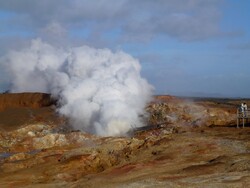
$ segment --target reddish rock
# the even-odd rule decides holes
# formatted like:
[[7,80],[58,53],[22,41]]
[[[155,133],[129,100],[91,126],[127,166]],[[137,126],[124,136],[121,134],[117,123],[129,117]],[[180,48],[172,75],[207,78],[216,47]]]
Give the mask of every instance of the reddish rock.
[[3,110],[7,108],[29,107],[34,108],[38,108],[53,105],[51,104],[55,104],[55,100],[52,99],[50,94],[40,93],[7,93],[5,94],[0,94],[0,110]]

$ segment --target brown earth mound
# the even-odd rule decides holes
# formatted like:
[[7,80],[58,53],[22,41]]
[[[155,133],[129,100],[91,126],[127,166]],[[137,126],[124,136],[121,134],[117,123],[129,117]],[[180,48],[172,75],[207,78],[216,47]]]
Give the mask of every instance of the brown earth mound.
[[55,103],[56,102],[52,99],[50,94],[40,93],[8,93],[6,94],[0,94],[0,110],[3,110],[7,108],[27,107],[34,108],[38,108],[42,107],[49,106]]
[[56,114],[53,104],[56,104],[56,101],[52,99],[50,94],[40,93],[10,93],[6,94],[0,94],[0,131],[11,131],[16,129],[21,126],[33,123],[43,122],[49,124],[52,122],[57,122],[57,123],[61,121],[61,117]]

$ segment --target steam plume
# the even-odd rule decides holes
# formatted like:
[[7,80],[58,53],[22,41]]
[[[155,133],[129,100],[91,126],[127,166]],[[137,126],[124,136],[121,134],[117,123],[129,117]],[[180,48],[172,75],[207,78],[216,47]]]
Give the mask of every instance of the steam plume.
[[152,88],[140,75],[140,65],[138,61],[126,53],[119,51],[114,53],[108,49],[96,49],[85,46],[77,47],[69,49],[56,48],[49,44],[41,41],[40,39],[32,40],[31,47],[18,51],[12,51],[4,57],[4,62],[12,83],[11,92],[22,92],[26,91],[35,92],[48,92],[59,98],[61,106],[58,110],[61,114],[68,116],[70,120],[75,128],[105,136],[110,135],[121,135],[126,133],[133,126],[139,127],[143,125],[138,116],[144,113],[144,109],[145,105],[150,99]]

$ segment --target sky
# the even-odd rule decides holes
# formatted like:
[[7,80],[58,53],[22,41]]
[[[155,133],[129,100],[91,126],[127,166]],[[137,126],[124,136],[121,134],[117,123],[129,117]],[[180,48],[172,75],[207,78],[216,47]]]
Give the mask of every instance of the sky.
[[[250,20],[250,0],[90,0],[4,0],[0,0],[0,58],[11,50],[18,50],[30,45],[32,39],[38,38],[55,46],[66,48],[85,45],[97,48],[108,48],[114,51],[123,50],[139,60],[142,68],[141,73],[155,89],[155,94],[166,94],[182,96],[233,97],[250,97]],[[8,89],[10,80],[0,64],[0,92]]]

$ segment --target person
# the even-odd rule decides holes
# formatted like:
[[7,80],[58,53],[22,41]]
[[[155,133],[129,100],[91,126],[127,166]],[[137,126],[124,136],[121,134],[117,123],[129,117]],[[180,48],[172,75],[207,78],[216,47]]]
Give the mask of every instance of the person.
[[247,104],[245,102],[241,104],[241,110],[244,118],[245,116],[246,118],[247,112]]

